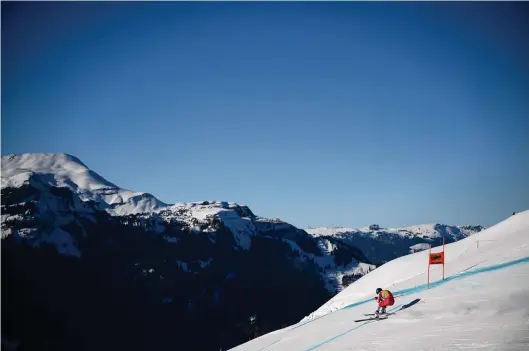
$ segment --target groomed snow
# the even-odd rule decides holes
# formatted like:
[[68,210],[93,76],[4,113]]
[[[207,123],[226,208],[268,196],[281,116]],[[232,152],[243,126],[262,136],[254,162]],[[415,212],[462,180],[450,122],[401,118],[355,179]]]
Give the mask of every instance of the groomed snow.
[[[430,272],[430,289],[426,287],[428,251],[422,251],[395,259],[362,277],[297,324],[250,341],[233,349],[240,351],[248,350],[287,351],[330,350],[387,350],[398,351],[421,350],[529,350],[529,268],[529,210],[517,214],[492,227],[457,242],[446,245],[445,281],[442,280],[442,267],[438,265],[432,266]],[[381,321],[353,322],[376,310],[376,304],[373,300],[376,287],[389,288],[396,296],[396,303],[389,311],[408,305],[410,306]],[[434,247],[431,252],[441,251],[442,247]]]

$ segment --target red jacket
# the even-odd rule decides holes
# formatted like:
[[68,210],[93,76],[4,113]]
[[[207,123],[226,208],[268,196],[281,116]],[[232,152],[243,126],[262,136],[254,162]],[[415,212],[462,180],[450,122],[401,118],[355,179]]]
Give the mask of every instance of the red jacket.
[[377,302],[380,302],[387,299],[390,301],[394,300],[394,298],[392,294],[389,290],[383,290],[378,294],[377,298]]

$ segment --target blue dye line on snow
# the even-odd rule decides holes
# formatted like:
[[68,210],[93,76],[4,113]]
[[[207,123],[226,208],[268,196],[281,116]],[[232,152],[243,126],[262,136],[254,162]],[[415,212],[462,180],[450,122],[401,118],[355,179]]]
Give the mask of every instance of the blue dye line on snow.
[[[482,273],[495,271],[498,270],[513,266],[514,265],[525,263],[529,263],[529,256],[515,260],[502,263],[484,267],[466,271],[446,278],[444,280],[440,280],[430,283],[430,288],[434,288],[454,280],[457,280]],[[427,290],[428,286],[427,284],[422,284],[413,288],[404,289],[394,294],[407,295],[421,291]]]
[[[435,281],[430,283],[430,287],[434,288],[450,281],[455,280],[482,273],[498,270],[522,263],[529,263],[529,256],[519,259],[498,264],[471,270],[466,270],[441,280]],[[415,287],[401,290],[394,293],[396,295],[405,296],[422,291],[427,290],[428,286],[427,284],[422,284]],[[372,321],[367,321],[327,340],[308,349],[306,351],[312,350],[320,346],[336,339],[371,322]],[[373,301],[373,299],[371,298],[366,300],[351,304],[344,307],[341,309],[346,309],[355,307]],[[294,327],[287,331],[291,331],[309,323],[310,323],[327,316],[333,313],[329,313],[327,314]],[[262,350],[279,342],[281,338],[259,350]],[[392,312],[402,305],[398,305],[387,312]]]
[[[366,321],[362,323],[361,324],[349,329],[344,332],[326,340],[307,349],[304,351],[309,351],[317,348],[336,339],[353,331],[367,324],[373,322],[377,322],[375,321]],[[388,314],[396,310],[402,306],[403,305],[398,305],[388,310]]]
[[[466,277],[486,272],[489,272],[498,270],[522,263],[529,263],[529,256],[523,258],[498,264],[480,268],[474,270],[466,271],[444,279],[430,283],[430,287],[434,288],[452,280],[462,279]],[[328,339],[305,350],[306,351],[314,350],[319,347],[353,331],[373,321],[367,321],[363,323],[335,336]],[[412,288],[405,289],[395,292],[395,295],[399,295],[404,296],[421,291],[426,290],[428,284],[423,284]],[[343,308],[351,308],[374,300],[369,299],[367,300],[349,305]],[[401,307],[401,305],[398,305],[387,312],[391,312]]]
[[[430,283],[430,287],[433,288],[443,284],[449,281],[457,279],[461,279],[468,276],[477,274],[485,272],[493,271],[504,268],[521,263],[525,263],[529,262],[529,256],[523,258],[494,265],[480,268],[473,270],[466,270],[462,272],[458,273],[453,276],[448,277],[444,280],[435,281]],[[394,293],[394,295],[406,296],[407,295],[425,290],[428,288],[427,284],[423,284],[415,287],[401,290]],[[346,309],[353,308],[366,303],[374,301],[370,298],[368,299],[351,304],[344,307],[340,310]],[[330,315],[330,313],[324,315],[308,321],[298,325],[287,331],[291,331],[312,322]]]
[[[519,259],[502,263],[480,268],[472,270],[465,271],[438,281],[430,282],[430,288],[434,288],[454,280],[462,279],[466,277],[486,272],[490,272],[509,267],[515,265],[523,263],[529,263],[529,256]],[[424,283],[415,287],[401,290],[394,292],[394,295],[404,296],[423,291],[428,289],[428,284]],[[346,306],[342,309],[357,307],[356,306],[372,301],[372,298],[367,300],[362,301]]]

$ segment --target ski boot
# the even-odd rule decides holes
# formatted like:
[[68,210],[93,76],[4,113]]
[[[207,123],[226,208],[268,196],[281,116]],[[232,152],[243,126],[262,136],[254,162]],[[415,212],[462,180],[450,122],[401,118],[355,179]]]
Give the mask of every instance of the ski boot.
[[375,312],[375,318],[379,318],[379,316],[381,316],[382,314],[382,316],[386,314],[386,312],[385,308],[381,308],[383,309],[380,311],[377,309]]

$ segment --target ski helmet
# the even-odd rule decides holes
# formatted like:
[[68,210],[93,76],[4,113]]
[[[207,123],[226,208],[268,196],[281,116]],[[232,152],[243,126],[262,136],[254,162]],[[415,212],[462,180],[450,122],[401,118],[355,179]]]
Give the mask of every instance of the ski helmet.
[[377,288],[376,290],[376,294],[378,294],[383,290],[381,288]]

